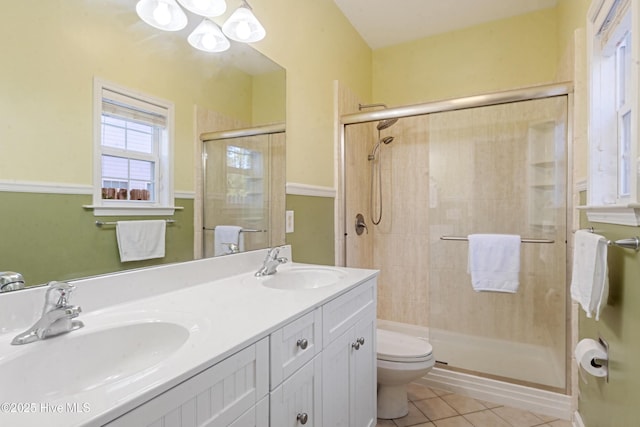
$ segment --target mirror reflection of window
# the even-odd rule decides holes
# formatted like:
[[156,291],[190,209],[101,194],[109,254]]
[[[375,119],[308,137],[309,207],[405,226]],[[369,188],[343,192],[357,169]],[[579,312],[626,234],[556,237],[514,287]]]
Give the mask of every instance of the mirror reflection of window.
[[252,150],[232,145],[228,145],[226,154],[227,160],[227,184],[226,201],[228,205],[244,205],[254,207],[258,207],[262,205],[264,192],[263,183],[263,157],[260,151]]

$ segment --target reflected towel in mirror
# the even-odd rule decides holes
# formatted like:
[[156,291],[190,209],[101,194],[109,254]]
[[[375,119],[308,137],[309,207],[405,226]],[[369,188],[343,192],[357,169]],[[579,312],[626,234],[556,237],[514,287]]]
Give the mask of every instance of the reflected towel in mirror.
[[218,256],[233,253],[230,245],[236,245],[240,252],[244,252],[244,238],[242,232],[242,227],[238,226],[224,225],[216,225],[214,233],[214,256]]
[[158,258],[163,258],[165,255],[165,244],[166,224],[166,220],[138,220],[134,221],[117,221],[116,226],[116,233],[121,262],[125,262]]

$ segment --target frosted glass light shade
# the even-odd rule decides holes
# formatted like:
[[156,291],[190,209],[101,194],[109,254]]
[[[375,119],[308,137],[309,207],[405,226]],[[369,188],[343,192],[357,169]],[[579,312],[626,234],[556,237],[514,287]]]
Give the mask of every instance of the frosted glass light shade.
[[136,11],[138,15],[143,21],[152,26],[161,30],[170,31],[178,31],[186,27],[187,23],[187,16],[175,0],[140,0],[136,5]]
[[265,37],[266,33],[264,28],[257,19],[250,9],[245,6],[238,7],[222,26],[222,30],[226,36],[233,40],[246,43],[259,41]]
[[230,46],[230,42],[224,35],[218,26],[209,19],[204,19],[194,30],[188,37],[189,44],[195,48],[207,52],[219,52],[226,51]]
[[178,0],[179,3],[188,10],[196,14],[206,17],[214,17],[219,16],[225,13],[227,6],[225,0]]

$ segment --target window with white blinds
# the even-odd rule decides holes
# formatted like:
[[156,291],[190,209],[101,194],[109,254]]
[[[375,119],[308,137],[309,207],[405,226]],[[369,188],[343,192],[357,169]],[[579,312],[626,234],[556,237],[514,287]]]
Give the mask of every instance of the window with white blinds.
[[589,168],[587,217],[593,221],[629,225],[640,225],[640,211],[636,207],[640,194],[638,167],[640,163],[638,156],[640,148],[638,129],[639,93],[639,76],[638,15],[640,11],[637,2],[629,0],[594,0],[589,11],[587,24],[589,72]]
[[[135,209],[154,208],[173,205],[170,175],[171,169],[171,129],[173,118],[172,104],[99,81],[95,84],[96,100],[96,136],[95,147],[96,151],[94,205],[114,209],[124,208]],[[130,211],[114,211],[114,214],[135,214]]]

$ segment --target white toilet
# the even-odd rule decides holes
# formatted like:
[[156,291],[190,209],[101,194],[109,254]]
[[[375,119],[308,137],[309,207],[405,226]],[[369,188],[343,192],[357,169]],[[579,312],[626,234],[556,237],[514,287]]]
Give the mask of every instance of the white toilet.
[[407,384],[425,375],[434,366],[435,362],[432,353],[432,346],[424,340],[404,334],[382,329],[377,329],[377,380],[378,384],[377,399],[377,417],[384,419],[400,418],[408,414],[408,407]]

